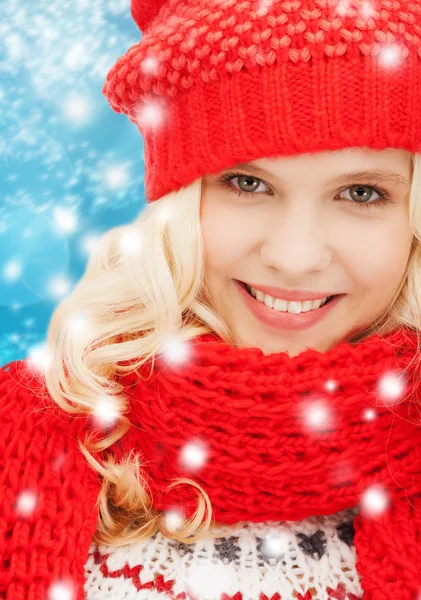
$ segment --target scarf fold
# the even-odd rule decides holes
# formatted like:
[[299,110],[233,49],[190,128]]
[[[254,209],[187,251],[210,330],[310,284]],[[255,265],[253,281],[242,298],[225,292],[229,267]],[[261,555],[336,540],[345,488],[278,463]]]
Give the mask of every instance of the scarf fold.
[[166,487],[178,477],[189,478],[202,486],[210,497],[215,523],[233,524],[242,521],[300,520],[311,516],[332,514],[358,505],[359,511],[354,521],[357,564],[366,600],[382,599],[421,600],[421,440],[417,334],[412,329],[402,327],[382,337],[374,334],[355,345],[345,341],[324,353],[309,349],[294,357],[282,352],[266,355],[258,348],[234,348],[210,333],[184,343],[188,355],[178,362],[165,353],[156,358],[151,377],[145,380],[150,370],[150,362],[121,380],[131,398],[130,422],[134,425],[121,441],[117,455],[123,456],[132,448],[140,452],[144,462],[143,473],[153,491],[155,508],[162,510],[177,509],[187,518],[194,513],[197,503],[197,490],[184,484],[177,485],[169,492]]

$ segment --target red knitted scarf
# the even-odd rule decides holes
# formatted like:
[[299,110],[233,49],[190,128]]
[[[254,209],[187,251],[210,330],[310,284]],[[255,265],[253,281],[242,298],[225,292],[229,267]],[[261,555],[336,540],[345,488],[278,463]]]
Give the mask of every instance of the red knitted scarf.
[[[409,328],[401,328],[383,337],[373,334],[356,345],[343,342],[324,353],[309,349],[292,358],[283,352],[266,355],[258,348],[234,348],[211,334],[184,342],[188,355],[179,363],[164,353],[156,358],[152,376],[144,382],[135,373],[122,379],[133,401],[129,420],[134,425],[122,440],[121,455],[134,448],[141,451],[145,464],[144,471],[155,497],[154,506],[160,509],[176,509],[189,518],[196,505],[194,489],[181,484],[168,493],[165,488],[177,477],[187,477],[200,484],[210,497],[216,522],[230,524],[241,521],[300,520],[313,515],[327,515],[356,506],[360,508],[354,523],[358,570],[366,599],[417,600],[421,597],[421,466],[421,420],[419,404],[417,336]],[[147,363],[140,372],[146,378],[151,366]]]

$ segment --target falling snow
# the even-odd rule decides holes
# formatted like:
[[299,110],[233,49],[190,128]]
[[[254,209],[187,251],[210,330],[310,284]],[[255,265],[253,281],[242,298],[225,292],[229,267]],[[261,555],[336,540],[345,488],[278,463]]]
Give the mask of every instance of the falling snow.
[[[116,0],[112,2],[72,0],[41,0],[33,4],[20,0],[11,0],[0,4],[0,122],[2,134],[0,138],[0,286],[0,364],[35,355],[40,362],[47,327],[55,306],[71,291],[83,274],[89,256],[95,249],[102,235],[112,227],[130,223],[145,206],[144,185],[143,139],[136,127],[124,117],[113,112],[101,91],[107,73],[117,59],[143,37],[130,15],[130,0]],[[133,238],[127,245],[133,249],[137,246]]]

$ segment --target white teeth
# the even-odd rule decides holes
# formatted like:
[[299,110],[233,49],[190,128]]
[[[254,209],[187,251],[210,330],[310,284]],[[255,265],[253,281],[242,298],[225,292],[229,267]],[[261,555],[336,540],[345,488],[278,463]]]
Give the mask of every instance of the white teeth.
[[247,287],[253,297],[255,297],[258,301],[262,302],[267,306],[277,311],[286,312],[293,314],[299,314],[302,312],[306,312],[317,309],[324,305],[329,298],[324,298],[312,301],[306,301],[302,302],[298,301],[288,301],[276,298],[248,286]]

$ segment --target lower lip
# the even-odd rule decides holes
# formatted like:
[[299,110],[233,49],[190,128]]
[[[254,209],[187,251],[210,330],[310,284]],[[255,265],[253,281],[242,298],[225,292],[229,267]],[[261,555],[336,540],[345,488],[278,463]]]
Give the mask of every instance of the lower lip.
[[336,296],[329,302],[318,309],[298,314],[293,314],[286,312],[277,311],[266,306],[264,303],[257,300],[246,290],[243,284],[236,280],[234,282],[238,288],[246,303],[256,317],[263,322],[273,327],[281,329],[296,330],[305,329],[313,325],[325,317],[339,302],[346,294],[341,294]]

